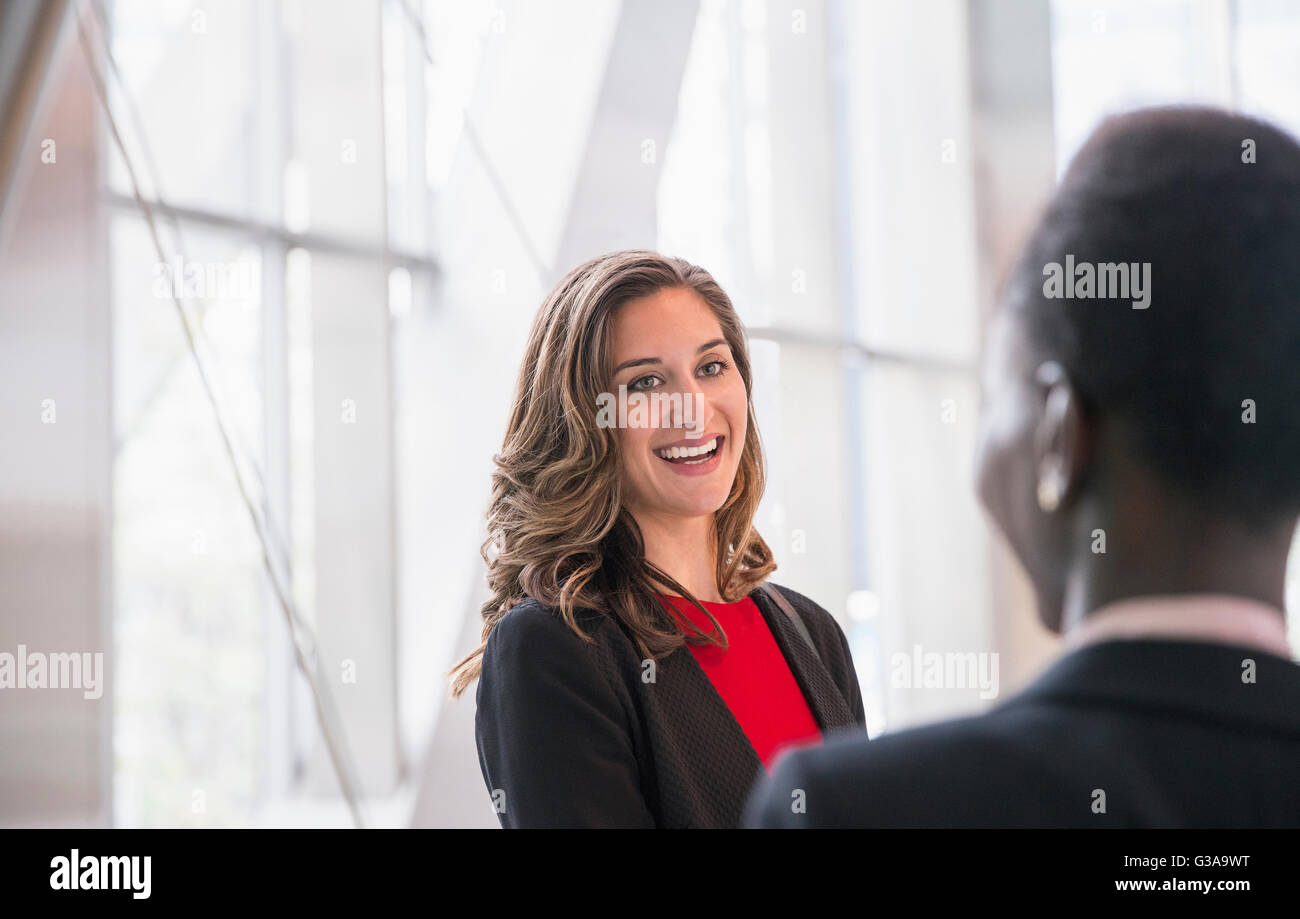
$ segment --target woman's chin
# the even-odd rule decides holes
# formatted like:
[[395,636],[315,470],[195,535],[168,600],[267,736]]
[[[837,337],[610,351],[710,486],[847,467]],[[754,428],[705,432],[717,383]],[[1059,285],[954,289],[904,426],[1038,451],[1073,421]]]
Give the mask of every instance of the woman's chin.
[[686,517],[706,517],[715,513],[723,505],[723,500],[703,502],[675,502],[670,512],[677,516]]
[[723,470],[717,470],[714,474],[703,476],[678,475],[670,471],[668,476],[655,476],[659,481],[655,482],[656,502],[666,510],[671,506],[678,513],[691,512],[701,514],[713,513],[724,504],[730,494],[734,473],[729,478]]
[[664,514],[680,517],[700,517],[714,514],[723,506],[728,496],[724,493],[716,494],[709,492],[689,495],[677,494],[662,494],[656,504],[656,510]]

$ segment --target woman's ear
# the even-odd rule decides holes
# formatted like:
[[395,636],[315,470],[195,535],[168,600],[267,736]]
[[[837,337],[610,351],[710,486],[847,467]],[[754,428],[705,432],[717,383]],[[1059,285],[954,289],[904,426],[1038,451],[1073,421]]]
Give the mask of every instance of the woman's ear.
[[1045,361],[1035,370],[1035,381],[1041,389],[1042,404],[1034,435],[1034,467],[1037,472],[1037,492],[1040,509],[1046,513],[1053,513],[1077,496],[1089,461],[1089,434],[1080,396],[1061,365],[1055,361]]

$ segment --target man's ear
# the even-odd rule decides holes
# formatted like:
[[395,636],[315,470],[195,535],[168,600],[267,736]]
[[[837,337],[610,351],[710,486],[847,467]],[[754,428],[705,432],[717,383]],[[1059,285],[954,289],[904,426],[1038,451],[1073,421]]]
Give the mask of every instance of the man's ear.
[[1044,511],[1052,511],[1073,499],[1078,493],[1090,460],[1090,433],[1079,393],[1057,361],[1045,361],[1035,370],[1035,380],[1041,390],[1043,402],[1034,436],[1034,465],[1038,478],[1039,503]]

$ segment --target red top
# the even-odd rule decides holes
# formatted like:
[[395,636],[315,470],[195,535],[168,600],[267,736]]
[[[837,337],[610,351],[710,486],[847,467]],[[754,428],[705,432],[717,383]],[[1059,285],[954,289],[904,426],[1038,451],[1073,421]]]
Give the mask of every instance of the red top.
[[[769,767],[779,753],[789,746],[819,741],[821,734],[813,715],[761,612],[752,600],[747,597],[736,603],[703,602],[725,632],[730,647],[726,651],[714,644],[687,645],[745,733],[765,767]],[[687,618],[708,635],[713,629],[712,623],[683,597],[659,595],[669,610]]]

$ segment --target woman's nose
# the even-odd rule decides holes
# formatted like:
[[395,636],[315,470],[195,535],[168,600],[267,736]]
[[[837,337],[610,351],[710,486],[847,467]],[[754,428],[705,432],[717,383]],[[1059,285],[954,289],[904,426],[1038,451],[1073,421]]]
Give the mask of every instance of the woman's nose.
[[685,428],[688,436],[700,436],[707,430],[707,426],[712,417],[712,409],[703,391],[697,386],[691,388],[683,394],[682,407],[682,422],[681,426]]
[[687,435],[703,433],[712,412],[704,393],[698,386],[690,386],[674,392],[658,392],[653,396],[656,403],[654,412],[658,426],[665,428],[686,429]]

